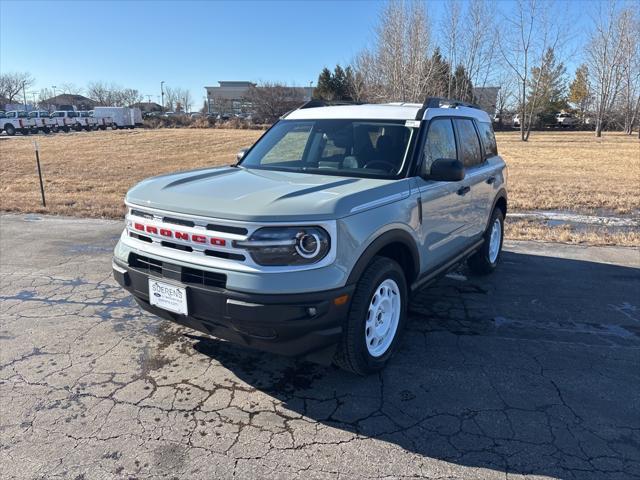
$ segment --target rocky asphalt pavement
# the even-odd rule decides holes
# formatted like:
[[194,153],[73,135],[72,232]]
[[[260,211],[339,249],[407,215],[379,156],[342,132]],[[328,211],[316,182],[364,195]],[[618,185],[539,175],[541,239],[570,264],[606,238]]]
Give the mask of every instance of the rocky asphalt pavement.
[[0,476],[4,479],[237,479],[509,478],[616,479],[640,478],[640,251],[626,248],[592,248],[528,242],[508,243],[499,271],[487,278],[473,278],[462,269],[420,293],[412,304],[409,325],[400,351],[383,373],[362,379],[332,368],[257,352],[218,341],[143,313],[111,278],[111,251],[123,225],[119,222],[7,215],[0,217]]

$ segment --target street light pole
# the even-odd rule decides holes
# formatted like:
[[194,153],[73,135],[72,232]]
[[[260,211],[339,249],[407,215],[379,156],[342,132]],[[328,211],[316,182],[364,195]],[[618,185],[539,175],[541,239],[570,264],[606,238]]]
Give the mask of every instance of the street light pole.
[[164,93],[163,84],[166,82],[162,81],[161,82],[161,95],[162,101],[161,99],[162,107],[162,108],[163,113],[165,109],[164,98]]

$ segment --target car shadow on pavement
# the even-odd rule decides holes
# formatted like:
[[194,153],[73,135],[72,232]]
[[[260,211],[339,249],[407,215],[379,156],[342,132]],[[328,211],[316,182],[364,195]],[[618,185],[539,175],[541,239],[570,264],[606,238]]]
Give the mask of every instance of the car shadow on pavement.
[[381,441],[419,455],[460,465],[513,473],[586,478],[627,478],[640,473],[640,270],[615,265],[505,252],[501,266],[491,277],[467,278],[465,269],[447,277],[418,294],[411,305],[410,317],[400,350],[382,373],[360,378],[340,370],[253,351],[193,334],[195,350],[214,359],[251,387],[270,396],[284,407],[279,414],[286,420],[299,417],[330,427],[313,430],[312,439],[294,436],[294,444],[336,442],[330,432],[337,428],[349,438],[339,442]]

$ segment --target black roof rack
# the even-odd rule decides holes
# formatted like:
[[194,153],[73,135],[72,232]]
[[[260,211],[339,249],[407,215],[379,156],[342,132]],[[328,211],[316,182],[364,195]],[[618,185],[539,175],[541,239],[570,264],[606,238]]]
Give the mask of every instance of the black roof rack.
[[328,101],[320,99],[311,99],[303,104],[297,109],[304,109],[322,107],[330,106],[353,105],[360,105],[364,102],[349,101],[345,100],[335,101]]
[[446,106],[450,108],[460,107],[464,107],[477,109],[481,109],[480,107],[474,104],[458,100],[441,97],[427,97],[424,102],[422,106],[418,111],[415,118],[417,120],[421,120],[427,108],[441,108],[442,106]]

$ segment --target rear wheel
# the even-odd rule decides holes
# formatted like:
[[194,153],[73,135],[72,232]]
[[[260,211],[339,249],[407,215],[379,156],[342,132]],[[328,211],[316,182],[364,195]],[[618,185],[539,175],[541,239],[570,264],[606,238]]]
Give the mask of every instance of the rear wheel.
[[504,230],[504,217],[502,212],[498,207],[493,211],[489,225],[484,235],[484,242],[481,249],[468,259],[468,265],[472,272],[481,275],[485,275],[494,271],[499,262],[502,250]]
[[354,292],[342,339],[333,361],[341,368],[359,375],[365,375],[378,371],[384,367],[396,350],[406,321],[408,292],[404,272],[398,263],[385,257],[375,257],[360,278]]

